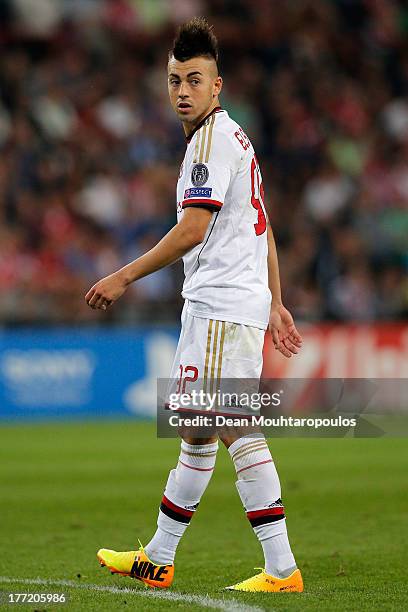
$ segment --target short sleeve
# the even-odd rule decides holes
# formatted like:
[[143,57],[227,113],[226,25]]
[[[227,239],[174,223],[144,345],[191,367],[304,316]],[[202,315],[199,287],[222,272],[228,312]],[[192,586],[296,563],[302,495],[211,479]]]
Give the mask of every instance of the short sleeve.
[[196,137],[191,143],[193,151],[189,165],[186,169],[186,180],[182,203],[182,208],[197,206],[207,208],[214,211],[220,210],[224,203],[225,197],[235,170],[238,155],[228,135],[214,128],[215,115],[197,132]]

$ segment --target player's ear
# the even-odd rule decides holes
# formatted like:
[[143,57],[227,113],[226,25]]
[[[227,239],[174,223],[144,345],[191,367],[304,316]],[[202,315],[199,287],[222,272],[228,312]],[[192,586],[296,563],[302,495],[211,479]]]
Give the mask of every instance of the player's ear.
[[222,89],[223,81],[221,76],[218,76],[215,81],[213,87],[213,97],[215,97],[219,95]]

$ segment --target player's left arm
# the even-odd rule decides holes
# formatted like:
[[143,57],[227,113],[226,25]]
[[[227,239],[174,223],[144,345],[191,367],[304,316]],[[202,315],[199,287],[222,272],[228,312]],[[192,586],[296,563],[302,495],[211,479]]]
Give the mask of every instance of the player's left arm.
[[280,279],[278,259],[276,245],[272,229],[268,218],[267,223],[268,259],[268,272],[269,288],[272,294],[272,303],[269,321],[269,329],[271,333],[275,348],[288,358],[293,354],[297,354],[302,345],[302,338],[295,326],[292,315],[285,307],[282,302]]

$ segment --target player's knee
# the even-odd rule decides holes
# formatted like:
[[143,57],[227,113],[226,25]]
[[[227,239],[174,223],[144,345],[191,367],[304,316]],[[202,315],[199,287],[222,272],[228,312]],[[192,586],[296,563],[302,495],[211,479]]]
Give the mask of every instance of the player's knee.
[[263,435],[259,427],[222,427],[218,432],[218,437],[223,443],[227,449],[237,440],[244,437],[258,437]]
[[215,437],[203,438],[191,437],[187,435],[181,435],[182,439],[188,444],[193,445],[204,445],[213,443],[218,440],[216,436]]

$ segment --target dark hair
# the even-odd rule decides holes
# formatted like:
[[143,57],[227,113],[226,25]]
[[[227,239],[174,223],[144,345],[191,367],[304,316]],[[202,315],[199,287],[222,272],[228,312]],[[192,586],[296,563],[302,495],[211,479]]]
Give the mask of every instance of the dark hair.
[[204,56],[213,58],[217,63],[218,59],[218,44],[217,39],[213,32],[212,27],[208,23],[206,19],[202,17],[196,17],[180,26],[176,37],[173,44],[173,48],[169,53],[169,58],[173,55],[176,60],[183,62],[197,56]]

